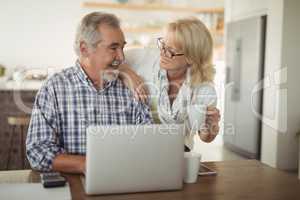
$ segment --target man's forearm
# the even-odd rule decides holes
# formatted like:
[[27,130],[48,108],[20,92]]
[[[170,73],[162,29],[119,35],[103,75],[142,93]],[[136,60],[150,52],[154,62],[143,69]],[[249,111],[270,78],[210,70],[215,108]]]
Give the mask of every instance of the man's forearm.
[[52,165],[52,169],[55,171],[63,172],[68,173],[85,173],[85,156],[78,155],[60,154],[54,158]]

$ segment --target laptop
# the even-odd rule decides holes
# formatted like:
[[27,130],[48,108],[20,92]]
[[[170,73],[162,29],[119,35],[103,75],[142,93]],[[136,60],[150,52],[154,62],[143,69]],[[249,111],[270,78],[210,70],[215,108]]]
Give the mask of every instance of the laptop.
[[174,190],[182,189],[183,184],[184,138],[184,129],[183,125],[168,124],[162,125],[132,125],[92,126],[88,127],[87,132],[86,172],[84,181],[85,191],[88,195],[125,193],[153,191]]

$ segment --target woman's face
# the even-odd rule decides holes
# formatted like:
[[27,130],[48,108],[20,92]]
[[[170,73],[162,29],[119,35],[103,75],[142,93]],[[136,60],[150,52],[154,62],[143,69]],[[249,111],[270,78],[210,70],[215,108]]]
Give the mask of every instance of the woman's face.
[[183,69],[188,67],[188,64],[184,55],[181,49],[176,44],[172,34],[171,34],[167,32],[164,37],[159,39],[158,44],[159,42],[160,52],[160,67],[168,71],[174,71],[183,70]]

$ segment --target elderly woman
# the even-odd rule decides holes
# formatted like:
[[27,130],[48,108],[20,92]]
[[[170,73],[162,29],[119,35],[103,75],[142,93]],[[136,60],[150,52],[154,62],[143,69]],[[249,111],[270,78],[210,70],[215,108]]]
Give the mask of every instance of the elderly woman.
[[[143,55],[136,56],[140,50],[129,51],[126,58],[128,62],[119,68],[124,76],[122,76],[131,88],[135,88],[136,94],[140,97],[145,93],[143,88],[141,80],[145,80],[150,92],[150,101],[152,105],[152,110],[157,110],[157,117],[152,116],[162,123],[186,123],[187,129],[185,140],[185,144],[188,150],[193,148],[193,138],[195,134],[198,134],[202,141],[207,142],[213,141],[219,130],[218,122],[220,119],[219,111],[215,108],[217,100],[216,92],[214,88],[213,81],[215,72],[212,64],[213,48],[213,41],[209,31],[201,21],[195,18],[187,18],[177,20],[168,24],[165,29],[164,37],[158,38],[157,42],[160,53],[152,49],[143,49]],[[205,124],[195,130],[192,123],[198,120],[193,118],[190,113],[192,106],[198,106],[207,108]],[[145,65],[150,63],[150,67],[144,67]]]

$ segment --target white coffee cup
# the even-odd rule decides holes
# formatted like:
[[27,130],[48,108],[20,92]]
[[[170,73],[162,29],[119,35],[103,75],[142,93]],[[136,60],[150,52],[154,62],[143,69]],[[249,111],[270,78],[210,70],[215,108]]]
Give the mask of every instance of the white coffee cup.
[[206,114],[207,110],[207,106],[205,105],[199,104],[195,104],[197,105],[190,105],[187,107],[188,117],[189,124],[192,131],[200,131],[204,129],[205,128]]
[[185,166],[184,177],[184,183],[193,183],[197,182],[198,174],[200,166],[201,158],[201,154],[194,152],[185,152],[184,155],[184,161]]

